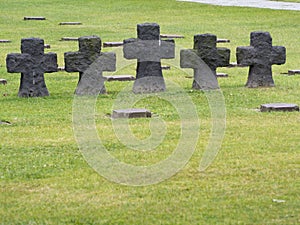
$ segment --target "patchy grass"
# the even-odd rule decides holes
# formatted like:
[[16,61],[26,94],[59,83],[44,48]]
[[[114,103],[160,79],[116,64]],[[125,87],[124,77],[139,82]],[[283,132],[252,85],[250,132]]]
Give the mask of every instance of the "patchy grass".
[[[299,69],[299,26],[300,12],[248,8],[222,7],[165,0],[144,1],[132,0],[115,1],[91,0],[66,1],[28,0],[3,1],[0,8],[1,39],[11,39],[12,43],[0,44],[0,77],[7,79],[8,85],[0,87],[1,120],[11,121],[12,126],[0,125],[1,138],[0,153],[0,224],[295,224],[300,223],[299,143],[300,113],[260,113],[256,110],[262,103],[277,102],[288,102],[300,104],[300,77],[280,75],[290,69]],[[177,83],[194,102],[201,123],[200,134],[195,153],[186,167],[175,176],[159,184],[143,187],[123,186],[109,181],[96,173],[85,161],[74,138],[72,122],[72,109],[73,95],[79,75],[61,72],[45,75],[50,96],[43,98],[23,99],[17,97],[20,74],[7,74],[5,67],[6,54],[20,51],[20,39],[28,37],[42,37],[51,47],[50,51],[58,53],[59,65],[63,66],[63,53],[67,51],[77,51],[77,42],[61,42],[59,38],[67,36],[100,35],[103,41],[117,41],[136,36],[136,23],[155,22],[160,24],[162,33],[175,33],[184,35],[185,39],[176,40],[177,50],[193,47],[193,35],[199,33],[214,33],[220,38],[230,39],[231,43],[219,45],[231,48],[231,62],[235,61],[235,47],[240,46],[249,46],[250,31],[262,30],[271,32],[274,45],[284,45],[287,49],[287,61],[285,65],[273,67],[276,88],[248,89],[244,87],[247,77],[248,68],[220,68],[219,71],[229,73],[229,78],[219,80],[225,99],[227,115],[227,127],[222,147],[215,161],[205,172],[198,172],[199,163],[207,145],[211,129],[210,110],[204,93],[190,90],[192,82],[184,71],[174,68],[164,72],[165,80]],[[181,122],[172,105],[155,97],[138,102],[136,106],[149,108],[165,121],[167,133],[163,142],[156,151],[144,153],[130,150],[117,139],[108,115],[112,113],[112,107],[119,93],[128,83],[106,83],[108,95],[98,97],[96,108],[96,122],[98,134],[110,154],[125,162],[137,165],[150,165],[169,156],[178,142]],[[140,140],[150,135],[149,119],[129,121],[132,131]],[[23,21],[23,16],[45,16],[47,21]],[[83,26],[59,26],[58,22],[81,21]],[[134,60],[131,65],[118,73],[134,74]],[[280,204],[272,199],[285,200]]]

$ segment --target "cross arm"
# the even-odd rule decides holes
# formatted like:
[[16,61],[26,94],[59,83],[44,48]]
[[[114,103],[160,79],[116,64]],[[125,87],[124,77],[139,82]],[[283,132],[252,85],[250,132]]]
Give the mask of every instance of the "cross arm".
[[53,53],[48,53],[44,55],[42,62],[42,66],[43,72],[52,73],[52,72],[56,72],[58,71],[57,58],[57,54]]
[[64,52],[65,70],[68,72],[83,72],[87,69],[89,65],[85,62],[86,60],[84,56],[81,52],[66,52],[65,54]]
[[160,52],[161,58],[166,59],[171,59],[175,57],[175,41],[172,39],[168,39],[170,40],[163,40],[161,41],[161,45]]
[[8,54],[6,58],[6,62],[7,72],[12,73],[21,73],[25,72],[29,69],[32,64],[30,60],[31,58],[29,54],[11,53],[13,54]]
[[253,64],[253,59],[255,56],[255,50],[252,46],[250,47],[237,47],[236,52],[237,63],[242,66],[248,66]]
[[195,50],[184,49],[186,50],[180,50],[180,64],[181,68],[190,68],[194,69],[194,82],[200,89],[205,90],[210,90],[219,89],[219,87],[217,79],[214,73],[202,59],[196,54]]
[[286,48],[282,46],[274,46],[272,50],[272,59],[274,60],[271,62],[278,65],[285,64],[286,60]]
[[226,48],[217,48],[218,56],[219,56],[218,65],[216,66],[223,67],[229,66],[230,62],[230,49]]
[[116,54],[113,52],[109,52],[105,53],[102,53],[100,57],[98,57],[97,62],[100,66],[101,71],[109,71],[111,72],[116,70]]
[[152,61],[156,62],[160,61],[161,57],[160,56],[160,45],[159,47],[160,41],[158,40],[144,40],[131,38],[131,39],[124,40],[124,44],[123,48],[124,58],[129,59],[137,59],[141,62],[146,61]]
[[127,39],[123,41],[123,52],[124,58],[129,59],[137,59],[139,50],[137,47],[136,42],[137,44],[137,39],[133,38],[129,38],[131,39]]
[[124,44],[123,48],[124,58],[129,59],[138,59],[140,63],[141,62],[146,61],[159,62],[163,58],[167,59],[174,58],[175,56],[175,44],[173,40],[162,41],[160,40],[152,40],[130,39],[126,39],[128,40],[124,40]]
[[191,68],[196,69],[200,67],[201,66],[199,62],[200,57],[198,56],[194,50],[186,49],[180,51],[180,67],[183,68]]

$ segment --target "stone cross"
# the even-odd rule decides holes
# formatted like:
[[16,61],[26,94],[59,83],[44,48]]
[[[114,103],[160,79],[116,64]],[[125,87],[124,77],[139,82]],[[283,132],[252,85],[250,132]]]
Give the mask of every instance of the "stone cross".
[[[194,79],[192,88],[197,90],[201,89],[202,90],[218,89],[219,87],[218,82],[216,76],[216,71],[217,67],[225,67],[229,65],[230,55],[230,49],[224,48],[217,48],[217,39],[216,35],[210,34],[200,34],[194,36],[194,49],[181,50],[180,64],[182,68],[190,68],[194,69]],[[203,69],[203,61],[211,71],[207,72],[207,70]]]
[[[79,52],[67,52],[64,54],[65,66],[65,70],[68,72],[79,72],[79,79],[78,86],[75,93],[78,95],[94,95],[95,89],[97,85],[99,88],[98,93],[106,93],[104,82],[105,80],[102,75],[102,71],[115,71],[116,63],[116,55],[113,53],[101,53],[101,41],[100,37],[96,36],[86,36],[78,38],[79,44]],[[88,75],[85,80],[81,82],[84,74],[88,69]],[[96,78],[101,84],[94,83]]]
[[57,72],[58,65],[57,64],[57,55],[54,53],[50,53],[44,54],[44,40],[37,38],[29,38],[21,40],[21,54],[17,53],[8,54],[6,60],[7,71],[10,73],[21,73],[21,78],[19,91],[18,96],[21,97],[41,97],[49,95],[44,79],[44,73],[48,73]]
[[260,86],[265,87],[271,87],[275,85],[272,75],[272,64],[284,64],[286,60],[286,51],[285,47],[281,46],[272,46],[272,39],[270,33],[266,32],[251,32],[251,40],[250,47],[237,47],[236,54],[237,59],[237,63],[243,66],[250,66],[248,77],[248,82],[247,80],[246,86],[250,88],[255,88]]
[[175,57],[175,45],[174,40],[160,40],[160,28],[158,24],[154,23],[146,23],[142,24],[137,24],[137,32],[138,38],[135,38],[124,40],[123,54],[126,59],[137,59],[136,80],[134,84],[133,91],[135,93],[151,93],[165,91],[166,89],[161,67],[161,59],[171,59]]

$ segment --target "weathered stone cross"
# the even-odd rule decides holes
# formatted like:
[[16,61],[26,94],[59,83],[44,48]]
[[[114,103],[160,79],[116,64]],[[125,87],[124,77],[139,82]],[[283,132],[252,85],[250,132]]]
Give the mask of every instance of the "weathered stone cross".
[[286,60],[286,51],[285,47],[281,46],[272,46],[272,39],[270,33],[266,32],[252,32],[251,35],[250,47],[237,47],[236,54],[237,59],[237,63],[243,66],[250,66],[248,77],[248,82],[247,80],[246,86],[251,88],[255,88],[260,86],[265,87],[271,87],[275,85],[272,75],[272,64],[284,64]]
[[21,78],[18,96],[21,97],[41,97],[49,95],[44,79],[44,73],[48,73],[57,72],[58,67],[57,62],[57,55],[54,53],[50,53],[44,54],[44,40],[37,38],[30,38],[26,39],[21,39],[21,54],[17,53],[8,54],[6,60],[7,71],[10,73],[21,73]]
[[158,24],[154,23],[146,23],[144,24],[137,24],[137,30],[138,38],[135,38],[124,40],[123,54],[126,59],[137,59],[136,80],[134,84],[133,91],[135,93],[149,93],[165,91],[166,88],[162,72],[161,65],[161,59],[171,59],[175,57],[175,45],[174,40],[160,40],[160,28]]
[[[101,41],[100,37],[96,36],[86,36],[78,38],[79,44],[79,52],[67,52],[64,54],[65,66],[65,70],[68,72],[79,72],[79,80],[77,88],[75,93],[78,95],[93,95],[101,93],[106,93],[104,82],[105,80],[101,73],[104,71],[115,71],[116,67],[116,57],[115,53],[101,53]],[[95,93],[97,86],[100,89]],[[86,71],[87,76],[83,76]],[[94,82],[100,82],[100,84]]]
[[[197,90],[198,89],[204,90],[217,89],[219,88],[218,82],[216,76],[216,71],[217,67],[224,67],[229,65],[230,55],[230,49],[224,48],[216,48],[217,40],[216,35],[210,34],[200,34],[194,36],[194,48],[192,49],[181,50],[180,55],[180,63],[182,68],[190,68],[194,69],[194,79],[192,88]],[[208,71],[203,69],[202,60],[208,66],[211,71],[207,72]]]

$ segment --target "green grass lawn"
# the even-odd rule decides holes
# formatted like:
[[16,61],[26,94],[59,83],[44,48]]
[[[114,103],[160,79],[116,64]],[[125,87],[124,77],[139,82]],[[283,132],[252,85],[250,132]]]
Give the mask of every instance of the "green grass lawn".
[[[0,39],[10,39],[12,43],[0,44],[0,77],[8,80],[8,85],[0,87],[1,120],[11,121],[12,125],[0,125],[1,144],[0,151],[0,224],[279,224],[300,224],[300,182],[299,178],[300,160],[300,114],[296,112],[288,113],[261,113],[257,110],[261,104],[272,102],[286,102],[300,104],[300,77],[281,75],[291,69],[300,69],[299,11],[287,11],[234,7],[223,7],[167,0],[154,0],[150,1],[128,0],[117,1],[107,0],[48,1],[44,0],[2,0],[0,4]],[[63,37],[76,37],[97,34],[104,41],[119,41],[136,36],[136,23],[155,22],[161,25],[161,33],[180,34],[186,38],[176,40],[176,50],[193,47],[193,34],[212,33],[221,38],[231,39],[230,43],[218,45],[231,49],[231,61],[235,62],[235,50],[237,46],[248,46],[251,31],[269,31],[273,38],[273,45],[284,45],[287,49],[287,63],[281,66],[272,66],[276,88],[248,89],[244,87],[247,79],[248,68],[219,68],[218,71],[229,73],[229,78],[219,80],[226,104],[226,132],[219,155],[205,172],[198,171],[200,161],[207,146],[211,130],[210,109],[204,92],[191,91],[192,79],[187,79],[187,73],[174,67],[169,71],[164,71],[164,77],[169,82],[176,82],[194,103],[200,122],[200,132],[195,152],[186,167],[170,179],[155,185],[140,187],[126,186],[111,182],[98,174],[88,165],[80,151],[73,133],[72,118],[73,95],[78,79],[78,74],[61,72],[44,75],[51,96],[43,98],[17,98],[20,74],[10,74],[6,72],[5,58],[8,53],[20,52],[20,38],[37,37],[43,38],[51,47],[49,51],[58,53],[58,64],[63,67],[63,52],[78,50],[78,43],[58,41]],[[109,116],[120,91],[130,83],[111,82],[105,84],[109,94],[98,97],[96,105],[96,123],[98,134],[109,153],[122,161],[136,165],[150,165],[168,157],[176,147],[180,134],[180,118],[171,104],[155,96],[136,103],[136,107],[147,107],[163,120],[167,129],[165,138],[156,151],[148,152],[131,151],[117,139]],[[129,122],[133,134],[142,139],[150,135],[149,119],[133,119]],[[23,16],[46,16],[46,21],[24,21]],[[82,26],[58,26],[59,22],[76,21],[83,22]],[[117,73],[134,74],[135,60],[130,65]],[[103,49],[110,52],[115,49]]]

